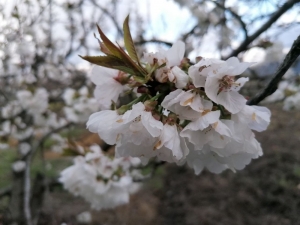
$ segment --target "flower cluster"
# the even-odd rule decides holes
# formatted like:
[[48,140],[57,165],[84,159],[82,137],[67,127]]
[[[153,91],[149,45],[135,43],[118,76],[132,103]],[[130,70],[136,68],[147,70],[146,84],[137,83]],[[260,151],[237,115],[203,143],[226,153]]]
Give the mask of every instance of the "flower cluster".
[[74,195],[83,197],[87,202],[91,203],[91,207],[98,210],[105,208],[113,208],[119,205],[125,204],[129,202],[129,194],[138,190],[138,186],[133,181],[131,175],[133,168],[139,166],[140,160],[136,158],[127,157],[125,158],[112,159],[103,153],[99,146],[93,145],[84,156],[77,156],[74,160],[74,164],[61,172],[61,176],[59,180],[63,183],[64,187]]
[[[120,48],[111,43],[99,28],[99,32],[102,40],[101,49],[107,56],[92,57],[88,56],[82,58],[104,67],[95,66],[92,71],[91,79],[97,85],[95,93],[97,99],[102,106],[111,104],[111,109],[102,110],[91,115],[87,123],[87,128],[92,132],[97,133],[106,142],[112,145],[116,144],[116,157],[139,157],[143,163],[147,163],[151,157],[156,157],[161,161],[173,162],[181,165],[186,162],[198,175],[205,166],[210,172],[218,173],[230,167],[233,171],[242,169],[253,159],[262,155],[262,150],[252,130],[261,131],[266,129],[270,121],[270,111],[264,107],[246,105],[246,99],[238,92],[249,79],[244,77],[238,77],[252,64],[240,62],[237,58],[233,57],[225,61],[214,59],[207,59],[199,57],[197,64],[191,65],[188,59],[184,58],[185,46],[183,42],[177,41],[168,51],[162,50],[155,53],[145,53],[142,60],[138,59],[130,40],[130,35],[125,38],[125,43],[129,56]],[[124,91],[137,94],[134,100],[127,104],[121,102],[121,106],[117,108],[118,100]],[[124,61],[124,68],[120,65]]]

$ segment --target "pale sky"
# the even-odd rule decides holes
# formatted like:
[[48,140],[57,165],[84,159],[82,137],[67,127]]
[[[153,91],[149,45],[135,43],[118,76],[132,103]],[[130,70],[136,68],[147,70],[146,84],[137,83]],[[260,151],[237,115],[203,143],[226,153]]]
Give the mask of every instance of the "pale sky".
[[[133,20],[136,16],[134,10],[137,10],[139,15],[142,15],[144,20],[144,26],[148,28],[146,32],[146,38],[155,38],[171,42],[175,42],[180,36],[180,34],[189,31],[197,22],[196,18],[193,17],[188,9],[182,8],[176,3],[170,0],[122,0],[122,5],[119,6],[117,17],[119,24],[122,24],[124,19],[128,13],[133,11],[130,15]],[[217,42],[218,38],[214,33],[209,33],[204,38],[202,47],[192,54],[192,56],[199,55],[207,57],[218,57],[219,55],[216,51],[215,43]],[[284,46],[288,49],[299,34],[300,32],[300,25],[298,27],[287,32],[282,32],[273,39],[283,42]],[[279,20],[280,23],[291,22],[296,18],[300,21],[300,17],[297,10],[295,9],[290,11]],[[22,0],[12,1],[14,0],[0,0],[0,3],[5,5],[5,12],[11,12],[14,2],[18,2],[21,4]],[[227,6],[235,6],[237,0],[227,0]],[[250,58],[254,55],[258,60],[261,50],[254,50],[254,52]],[[104,6],[111,1],[107,0],[102,0],[98,3]],[[154,46],[149,45],[148,47],[150,51],[155,49]],[[237,45],[239,41],[234,41],[233,46]],[[246,8],[241,7],[240,9],[241,13]],[[269,31],[267,34],[272,35]],[[89,1],[87,0],[87,5]]]

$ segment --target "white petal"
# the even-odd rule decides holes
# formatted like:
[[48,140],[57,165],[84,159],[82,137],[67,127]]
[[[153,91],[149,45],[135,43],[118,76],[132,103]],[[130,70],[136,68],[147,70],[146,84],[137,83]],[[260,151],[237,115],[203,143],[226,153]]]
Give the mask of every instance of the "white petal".
[[207,134],[200,130],[194,131],[186,129],[185,131],[185,129],[181,131],[180,136],[186,138],[193,144],[194,148],[198,149],[202,149],[203,146],[210,141],[211,136],[209,135],[205,135]]
[[179,89],[176,90],[171,92],[166,96],[161,104],[163,107],[167,109],[172,111],[174,110],[174,106],[173,105],[180,101],[179,98],[181,96],[185,93],[183,90]]
[[199,72],[199,67],[193,66],[191,66],[188,71],[188,74],[191,78],[193,82],[193,85],[196,87],[204,87],[205,85],[205,81],[206,83],[207,76],[204,75]]
[[203,130],[209,126],[211,124],[213,124],[219,121],[220,113],[220,111],[211,111],[213,112],[209,112],[202,116],[201,116],[195,121],[190,122],[183,130],[191,130],[195,131],[199,130]]
[[260,132],[266,130],[270,122],[271,113],[270,110],[265,107],[259,106],[252,106],[255,110],[256,111],[252,113],[251,118],[251,122],[248,124],[250,129]]
[[217,103],[223,105],[228,111],[232,113],[236,113],[243,109],[243,108],[246,104],[247,100],[241,95],[237,92],[233,91],[226,91],[228,92],[222,91],[217,96]]
[[121,132],[123,124],[117,122],[121,119],[121,116],[117,114],[117,112],[116,111],[108,110],[103,110],[105,111],[98,112],[91,115],[87,123],[87,127],[91,132],[98,133],[101,138],[102,139],[107,143],[112,145],[116,143],[118,134],[119,133]]
[[[159,138],[158,145],[154,146],[161,151],[157,154],[163,153],[165,159],[163,160],[170,162],[178,161],[180,160],[188,154],[188,149],[185,143],[185,140],[179,136],[178,131],[176,125],[171,125],[165,124],[163,129],[162,134]],[[167,159],[166,158],[167,155],[170,155],[171,158]],[[167,154],[169,150],[173,154]],[[167,153],[164,153],[163,152],[163,151],[167,151]],[[159,157],[159,154],[158,157],[161,159],[162,155]],[[162,148],[164,145],[165,149]]]
[[234,82],[234,83],[230,89],[232,91],[239,91],[244,85],[248,80],[249,82],[249,78],[241,77],[243,78],[240,78]]
[[124,113],[122,117],[123,123],[128,123],[132,121],[142,114],[144,112],[145,108],[144,104],[140,102],[136,104],[135,103],[132,107],[132,110],[129,110]]
[[252,63],[242,62],[241,62],[237,59],[239,58],[233,57],[230,58],[225,61],[230,68],[229,70],[228,68],[227,75],[229,75],[234,76],[242,74]]
[[163,129],[163,123],[157,120],[152,116],[151,112],[143,112],[141,119],[142,122],[144,126],[147,130],[152,136],[153,137],[158,137],[160,134],[162,129]]
[[107,82],[107,80],[113,80],[113,78],[118,76],[119,71],[117,70],[112,69],[99,66],[96,66],[96,65],[91,69],[90,76],[90,77],[93,83],[97,85],[100,85]]
[[185,49],[185,45],[182,41],[178,41],[173,44],[173,45],[166,53],[167,61],[168,59],[167,65],[168,67],[179,66],[184,56]]
[[124,140],[124,141],[116,146],[116,151],[115,153],[117,158],[122,157],[127,157],[129,156],[134,157],[138,157],[142,160],[149,159],[152,157],[154,157],[156,153],[153,150],[152,146],[148,145],[136,145],[130,142],[126,142],[126,140]]
[[231,119],[237,123],[247,124],[252,130],[255,130],[260,132],[267,129],[268,125],[269,125],[270,121],[271,112],[266,107],[256,106],[251,106],[245,105],[243,109],[239,112],[237,114],[233,114]]
[[186,87],[189,78],[187,74],[178,67],[176,66],[174,66],[171,70],[170,74],[173,74],[174,78],[175,76],[175,80],[174,80],[171,75],[171,80],[169,75],[169,78],[170,82],[175,82],[176,89],[177,88],[181,88],[179,89]]
[[106,83],[106,84],[97,85],[94,91],[94,95],[97,100],[102,108],[103,109],[107,109],[111,107],[112,101],[117,102],[118,99],[120,94],[123,92],[124,88],[120,83],[114,80],[111,80]]
[[205,92],[210,99],[215,102],[218,103],[217,100],[217,96],[220,88],[219,87],[219,79],[215,77],[211,76],[207,78],[205,85]]

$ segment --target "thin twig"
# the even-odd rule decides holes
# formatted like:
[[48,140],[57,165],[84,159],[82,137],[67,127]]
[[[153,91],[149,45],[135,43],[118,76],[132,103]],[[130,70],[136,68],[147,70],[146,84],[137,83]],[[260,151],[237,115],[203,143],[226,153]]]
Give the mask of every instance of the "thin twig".
[[30,204],[31,190],[31,184],[30,169],[31,165],[32,153],[33,149],[31,149],[31,152],[27,155],[26,160],[26,164],[24,178],[24,213],[26,221],[26,225],[33,225],[32,220],[31,208]]
[[152,43],[163,44],[168,46],[172,46],[172,43],[170,42],[165,41],[156,39],[152,39],[148,40],[143,40],[135,42],[135,45],[142,45],[148,43]]
[[33,146],[30,152],[26,157],[25,159],[26,165],[25,169],[24,182],[24,212],[26,221],[26,225],[33,225],[32,218],[30,201],[31,197],[31,181],[30,172],[31,162],[36,152],[40,149],[43,144],[45,140],[49,138],[51,134],[56,133],[72,125],[73,125],[73,123],[69,123],[67,124],[52,130],[46,134],[37,142]]
[[267,86],[262,91],[247,102],[248,105],[256,105],[267,97],[275,92],[278,86],[278,84],[284,75],[287,71],[292,65],[300,54],[300,34],[297,39],[294,42],[290,50],[286,56],[284,60],[271,80]]
[[211,2],[212,2],[219,8],[225,10],[223,11],[228,11],[240,24],[244,33],[245,37],[245,40],[249,39],[248,38],[248,31],[246,25],[242,19],[240,15],[239,15],[235,12],[229,8],[227,8],[218,2],[213,0],[207,0]]
[[113,15],[104,7],[100,6],[97,2],[98,1],[92,0],[91,0],[92,4],[97,7],[105,14],[110,18],[117,30],[119,36],[123,36],[123,32],[122,30],[118,24],[118,22],[116,20],[115,15]]
[[233,56],[236,56],[243,51],[247,49],[248,45],[250,44],[265,31],[270,27],[286,12],[295,5],[295,4],[300,2],[300,0],[289,0],[272,15],[267,22],[264,23],[257,31],[242,42],[238,48],[231,53],[231,54],[224,58],[225,59],[229,58]]
[[70,122],[60,127],[54,129],[50,131],[42,137],[39,141],[37,145],[37,148],[34,150],[38,150],[43,144],[45,140],[46,141],[52,134],[60,132],[60,131],[73,125],[75,124],[72,122]]

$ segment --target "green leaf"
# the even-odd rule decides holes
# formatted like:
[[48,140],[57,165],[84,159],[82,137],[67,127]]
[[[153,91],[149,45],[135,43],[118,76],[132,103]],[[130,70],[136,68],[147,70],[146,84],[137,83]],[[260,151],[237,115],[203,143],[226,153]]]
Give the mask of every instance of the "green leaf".
[[125,62],[122,64],[126,64],[128,66],[126,67],[132,68],[135,72],[136,75],[141,75],[143,76],[147,74],[146,70],[142,67],[141,66],[136,64],[119,45],[117,46],[115,45],[107,38],[98,25],[97,24],[98,31],[103,42],[103,43],[112,55],[107,55],[109,56],[113,56],[117,58],[121,59]]
[[124,39],[125,47],[130,57],[140,65],[139,59],[135,48],[134,45],[131,34],[129,26],[129,15],[128,15],[125,20],[123,24]]
[[113,69],[116,69],[124,72],[129,74],[136,75],[140,75],[140,71],[138,70],[130,64],[129,65],[123,60],[111,55],[105,56],[81,56],[79,55],[81,58],[93,64]]
[[147,71],[141,66],[136,64],[126,53],[119,45],[119,48],[122,53],[123,58],[122,58],[126,63],[126,64],[130,65],[135,68],[135,70],[139,71],[143,76],[147,75]]
[[120,59],[116,57],[111,55],[105,56],[81,56],[79,55],[81,58],[93,64],[95,64],[101,66],[110,68],[114,68],[116,66],[126,66],[126,64]]
[[122,58],[122,53],[121,53],[119,48],[110,41],[107,37],[102,31],[98,25],[97,24],[97,28],[101,38],[103,42],[103,43],[112,55],[119,58]]
[[133,75],[137,74],[136,73],[133,69],[127,67],[121,66],[115,66],[115,69],[117,69],[126,73]]

